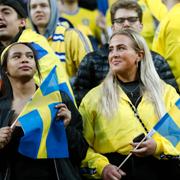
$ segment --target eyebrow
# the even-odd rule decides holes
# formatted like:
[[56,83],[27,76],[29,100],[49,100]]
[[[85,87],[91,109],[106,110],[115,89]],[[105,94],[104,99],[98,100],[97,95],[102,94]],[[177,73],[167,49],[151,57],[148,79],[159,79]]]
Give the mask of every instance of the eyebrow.
[[[127,47],[127,45],[123,44],[118,44],[116,45],[115,46],[116,47],[122,47],[120,46]],[[109,45],[109,49],[114,47],[114,46],[110,46]]]
[[[11,54],[12,56],[15,55],[24,54],[21,52],[15,52]],[[33,52],[29,51],[27,52],[24,53],[26,54],[35,54]]]
[[7,10],[11,11],[13,10],[9,7],[4,7],[0,10],[2,11],[6,11]]

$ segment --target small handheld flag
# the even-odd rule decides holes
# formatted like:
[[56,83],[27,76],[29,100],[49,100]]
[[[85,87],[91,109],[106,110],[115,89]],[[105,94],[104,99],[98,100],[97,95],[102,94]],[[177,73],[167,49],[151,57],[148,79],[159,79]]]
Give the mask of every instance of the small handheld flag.
[[68,87],[65,85],[65,81],[60,83],[57,72],[57,67],[55,66],[48,75],[43,82],[39,88],[35,93],[32,99],[27,104],[24,108],[20,115],[19,114],[18,120],[21,125],[25,135],[21,138],[19,148],[19,152],[24,155],[34,159],[39,158],[61,158],[68,157],[68,147],[66,135],[64,125],[62,120],[56,120],[57,109],[54,107],[58,104],[62,102],[60,91],[60,89],[66,91],[66,93],[70,95],[70,91],[68,91]]

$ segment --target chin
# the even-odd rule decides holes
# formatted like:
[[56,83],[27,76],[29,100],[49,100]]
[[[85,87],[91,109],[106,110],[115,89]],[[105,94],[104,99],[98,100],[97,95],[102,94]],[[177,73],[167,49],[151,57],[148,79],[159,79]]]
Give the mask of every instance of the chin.
[[9,36],[8,33],[9,32],[0,32],[0,41],[7,41],[12,40],[13,37]]

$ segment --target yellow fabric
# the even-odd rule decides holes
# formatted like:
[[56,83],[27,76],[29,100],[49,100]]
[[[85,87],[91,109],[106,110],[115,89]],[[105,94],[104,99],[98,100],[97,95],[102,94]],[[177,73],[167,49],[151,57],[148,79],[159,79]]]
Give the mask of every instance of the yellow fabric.
[[[86,35],[75,29],[66,29],[65,27],[61,26],[57,26],[54,35],[49,38],[48,39],[49,44],[57,55],[61,54],[63,56],[64,54],[64,58],[60,56],[59,55],[60,59],[63,59],[62,62],[67,73],[69,77],[70,78],[75,75],[76,72],[81,61],[85,55],[93,50],[92,46],[89,40]],[[58,37],[61,36],[61,39],[57,40],[56,37]]]
[[108,3],[109,7],[115,2],[118,0],[108,0]]
[[160,21],[165,17],[168,12],[167,8],[166,7],[162,2],[161,0],[143,0],[141,1],[145,1],[144,2],[150,10],[154,17],[159,21]]
[[[26,156],[37,159],[44,158],[57,158],[68,157],[61,154],[64,151],[57,151],[61,148],[67,149],[67,144],[62,141],[67,142],[66,137],[60,141],[58,134],[54,134],[53,131],[61,131],[62,134],[65,134],[64,127],[61,127],[60,122],[56,122],[57,120],[56,114],[58,110],[54,106],[62,102],[62,98],[61,96],[60,89],[65,92],[72,97],[65,83],[61,81],[62,80],[58,77],[59,71],[60,73],[59,67],[55,66],[37,90],[31,99],[25,106],[21,112],[17,119],[21,126],[24,132],[24,136],[21,142],[20,148],[19,152]],[[49,146],[55,146],[52,148]]]
[[[153,17],[150,11],[147,7],[145,3],[144,4],[143,0],[139,0],[138,3],[141,7],[143,11],[143,16],[142,20],[143,28],[141,33],[142,35],[145,39],[147,43],[149,48],[151,49],[154,35],[156,27],[155,26],[154,22]],[[112,23],[111,25],[110,9],[109,9],[106,14],[106,17],[107,27],[111,27]]]
[[176,17],[180,17],[180,3],[178,3],[171,9],[167,15],[161,22],[157,30],[154,38],[153,45],[152,49],[157,52],[165,58],[170,66],[171,69],[174,75],[179,88],[180,90],[180,63],[179,59],[180,45],[180,19]]
[[[92,35],[92,33],[94,37],[98,37],[98,39],[100,35],[99,34],[99,29],[96,24],[96,19],[98,15],[98,11],[95,10],[93,11],[88,10],[83,8],[79,8],[79,9],[76,14],[69,14],[61,13],[61,16],[67,19],[72,23],[74,27],[78,29],[88,33],[90,33],[85,35]],[[86,26],[87,27],[85,31],[83,29],[83,27],[84,26]],[[91,29],[87,31],[87,28],[89,28]],[[83,25],[82,27],[81,25],[82,25]]]
[[154,20],[150,10],[149,9],[146,5],[142,0],[139,0],[138,3],[141,7],[143,12],[143,16],[142,20],[143,28],[141,32],[142,35],[145,39],[147,43],[149,48],[151,49],[154,36],[156,27],[155,26]]
[[[132,149],[131,143],[133,139],[141,133],[146,133],[144,129],[141,124],[135,116],[133,111],[128,103],[130,101],[126,94],[119,88],[120,92],[120,98],[119,107],[117,112],[110,120],[103,116],[98,108],[99,104],[99,99],[102,94],[102,85],[99,86],[91,90],[83,99],[79,109],[83,119],[84,135],[86,139],[90,146],[86,157],[82,163],[82,166],[87,166],[87,164],[89,168],[96,168],[97,173],[93,176],[97,178],[100,177],[103,169],[109,162],[108,162],[107,158],[102,155],[103,153],[117,152],[124,155],[128,155]],[[144,95],[141,102],[139,104],[137,109],[140,117],[148,130],[149,132],[154,126],[158,120],[157,116],[155,115],[154,108],[153,104],[149,101],[146,95]],[[169,154],[177,155],[177,150],[163,137],[156,133],[153,136],[157,144],[157,148],[155,156],[159,156],[162,152]],[[179,97],[174,88],[168,85],[165,85],[165,91],[164,100],[167,110],[171,108]]]
[[[18,40],[18,42],[29,42],[29,43],[33,42],[37,44],[42,48],[48,52],[48,53],[39,60],[40,70],[42,77],[43,80],[49,73],[56,64],[61,70],[58,75],[61,80],[62,81],[66,82],[66,83],[72,94],[73,94],[72,89],[69,82],[69,79],[63,64],[58,58],[55,54],[51,47],[49,45],[45,37],[38,34],[30,29],[25,29]],[[37,74],[36,73],[34,77],[36,84],[38,84],[39,86],[40,82]]]

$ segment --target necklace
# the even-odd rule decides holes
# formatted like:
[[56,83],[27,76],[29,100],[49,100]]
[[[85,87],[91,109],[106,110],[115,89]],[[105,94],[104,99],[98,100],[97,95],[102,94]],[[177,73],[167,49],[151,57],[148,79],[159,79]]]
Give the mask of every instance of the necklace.
[[132,82],[126,83],[120,82],[120,85],[122,89],[126,94],[127,95],[134,106],[137,107],[142,98],[142,96],[140,90],[140,83],[137,81]]
[[[139,89],[139,84],[138,84],[134,87],[134,85],[133,86],[129,86],[130,88],[128,88],[121,84],[122,89],[127,93],[131,95],[132,98],[134,96],[134,93],[136,92],[136,90],[138,90]],[[134,87],[134,88],[133,87]]]

